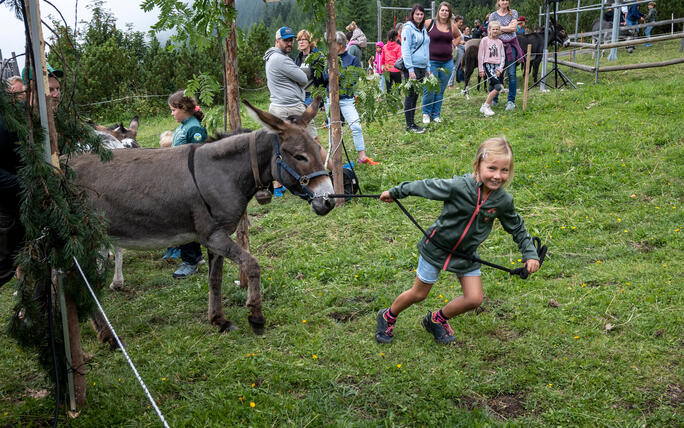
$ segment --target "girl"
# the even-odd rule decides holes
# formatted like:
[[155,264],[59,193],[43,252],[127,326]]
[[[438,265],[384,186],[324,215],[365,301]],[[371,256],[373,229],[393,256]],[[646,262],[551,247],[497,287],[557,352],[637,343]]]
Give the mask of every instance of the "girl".
[[375,338],[380,343],[392,342],[395,322],[399,314],[413,304],[424,300],[437,280],[441,269],[456,273],[464,294],[450,301],[435,313],[429,311],[422,321],[424,328],[433,335],[437,342],[446,344],[457,340],[447,320],[477,307],[482,303],[483,290],[479,263],[454,257],[440,248],[447,247],[459,252],[477,256],[476,249],[487,237],[491,231],[494,219],[498,218],[505,230],[512,235],[522,253],[528,273],[536,272],[539,267],[537,252],[520,216],[516,213],[511,195],[501,187],[513,176],[513,156],[511,146],[504,137],[488,139],[481,144],[476,154],[473,173],[446,179],[433,179],[402,183],[382,193],[380,199],[386,202],[412,195],[444,201],[442,214],[427,231],[431,239],[422,238],[418,245],[420,256],[413,287],[399,295],[389,308],[378,311]]
[[[409,21],[403,26],[401,34],[401,46],[405,69],[403,73],[405,79],[420,80],[429,75],[429,52],[430,38],[425,28],[425,15],[424,6],[417,4],[412,7]],[[407,132],[422,134],[425,130],[415,124],[415,112],[418,96],[417,92],[411,89],[405,99],[404,108]]]
[[[510,9],[510,0],[497,0],[498,10],[489,14],[489,25],[497,21],[500,25],[501,33],[500,38],[504,45],[506,54],[505,66],[507,69],[509,84],[508,101],[506,105],[506,110],[513,110],[515,107],[515,102],[517,87],[517,83],[516,66],[508,66],[514,63],[517,59],[522,58],[523,54],[517,39],[516,32],[518,21],[518,11]],[[498,102],[498,94],[493,101],[495,106]]]
[[376,43],[376,54],[373,58],[372,65],[371,63],[373,74],[379,75],[379,85],[381,92],[385,92],[385,78],[382,67],[383,59],[383,50],[384,44],[381,40]]
[[452,15],[451,6],[448,2],[442,2],[439,6],[437,20],[426,20],[425,25],[429,29],[428,33],[430,38],[429,51],[429,61],[430,73],[438,75],[441,85],[437,92],[429,92],[425,86],[423,92],[422,120],[425,125],[431,122],[429,121],[441,122],[441,110],[444,92],[449,81],[454,68],[453,48],[454,40],[460,33],[451,19]]
[[480,77],[486,77],[489,82],[490,92],[484,104],[481,106],[480,111],[487,117],[491,116],[495,114],[491,107],[492,102],[495,96],[500,92],[503,87],[501,77],[505,60],[505,56],[503,44],[499,38],[501,32],[500,25],[496,20],[489,24],[489,31],[487,36],[481,41],[478,52],[478,68]]
[[[172,146],[177,146],[186,144],[201,143],[205,141],[207,137],[207,133],[201,124],[204,114],[196,102],[194,98],[185,96],[184,91],[180,90],[169,97],[168,102],[173,118],[180,124],[174,132],[172,142]],[[180,245],[180,254],[182,261],[181,265],[173,274],[173,278],[182,279],[198,272],[197,266],[203,262],[202,254],[200,244],[196,242]]]
[[387,32],[388,43],[383,47],[382,64],[382,68],[383,72],[389,72],[388,80],[386,79],[387,92],[390,92],[391,88],[396,84],[401,84],[401,71],[393,66],[400,57],[401,59],[401,47],[399,43],[399,34],[396,29],[392,29]]

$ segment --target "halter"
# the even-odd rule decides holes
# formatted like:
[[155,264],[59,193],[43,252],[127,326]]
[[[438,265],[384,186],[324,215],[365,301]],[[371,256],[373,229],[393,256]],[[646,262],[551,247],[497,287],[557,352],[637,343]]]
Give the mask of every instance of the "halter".
[[311,179],[319,176],[328,175],[327,171],[322,170],[305,175],[301,175],[298,173],[284,161],[280,149],[277,134],[274,134],[274,140],[275,152],[278,176],[278,181],[281,183],[285,183],[282,179],[282,168],[293,178],[298,182],[301,188],[304,193],[298,193],[289,188],[290,192],[297,196],[310,200],[316,196],[309,188],[308,185]]

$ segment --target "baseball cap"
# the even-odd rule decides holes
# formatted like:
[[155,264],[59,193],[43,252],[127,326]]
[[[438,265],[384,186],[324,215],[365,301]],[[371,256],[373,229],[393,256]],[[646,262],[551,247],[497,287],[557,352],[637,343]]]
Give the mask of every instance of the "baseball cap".
[[288,27],[282,27],[276,31],[276,40],[281,39],[286,40],[291,38],[295,38],[295,35],[292,29]]
[[[58,69],[54,69],[49,63],[46,63],[46,68],[48,72],[48,76],[53,76],[57,78],[62,78],[64,75],[63,71]],[[29,70],[28,79],[26,76],[26,66],[22,71],[22,75],[21,75],[23,83],[26,84],[28,80],[32,80],[32,70]]]
[[521,21],[525,22],[526,20],[527,19],[523,16],[519,16],[518,21]]

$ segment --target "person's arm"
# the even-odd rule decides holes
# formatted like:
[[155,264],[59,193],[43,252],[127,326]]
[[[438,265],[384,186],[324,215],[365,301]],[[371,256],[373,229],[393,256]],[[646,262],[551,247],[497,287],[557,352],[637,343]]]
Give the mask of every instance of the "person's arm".
[[454,25],[452,25],[452,30],[453,38],[452,43],[453,47],[457,47],[464,42],[462,42],[462,34],[458,28]]
[[503,44],[504,43],[499,40],[498,41],[500,56],[500,62],[497,68],[498,73],[499,77],[503,72],[503,71],[505,64],[506,57],[505,56],[505,52]]
[[279,68],[283,75],[287,77],[296,82],[299,86],[304,87],[308,82],[308,78],[305,72],[292,61],[287,58],[279,62]]
[[205,141],[207,137],[207,132],[203,127],[199,126],[190,127],[186,133],[185,139],[186,143],[201,143]]
[[428,179],[410,182],[404,182],[390,189],[389,194],[394,199],[400,199],[409,196],[420,196],[428,199],[444,201],[452,198],[452,189],[454,189],[454,179]]
[[414,73],[414,78],[415,76],[414,69],[411,56],[413,48],[412,45],[414,32],[408,28],[404,28],[402,32],[402,37],[401,52],[405,67],[410,73]]
[[479,46],[477,58],[478,62],[478,75],[481,77],[485,76],[484,75],[484,62],[486,50],[486,45],[488,45],[487,38],[483,38],[481,41]]
[[515,210],[513,202],[513,198],[509,196],[511,201],[501,208],[497,216],[505,231],[512,235],[513,240],[517,245],[522,254],[524,260],[540,260],[531,237],[526,228],[523,219]]

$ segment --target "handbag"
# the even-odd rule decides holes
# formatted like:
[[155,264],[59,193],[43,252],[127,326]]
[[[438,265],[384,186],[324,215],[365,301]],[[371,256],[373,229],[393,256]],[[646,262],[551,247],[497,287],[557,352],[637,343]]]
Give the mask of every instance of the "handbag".
[[[403,57],[401,57],[395,62],[394,67],[399,70],[401,71],[405,71],[407,70],[405,66]],[[414,50],[411,55],[415,54],[420,48],[425,40],[424,36],[420,43]],[[429,32],[432,28],[434,25],[435,21],[433,20],[430,25],[427,31]]]

